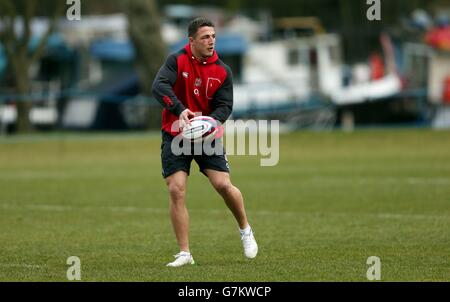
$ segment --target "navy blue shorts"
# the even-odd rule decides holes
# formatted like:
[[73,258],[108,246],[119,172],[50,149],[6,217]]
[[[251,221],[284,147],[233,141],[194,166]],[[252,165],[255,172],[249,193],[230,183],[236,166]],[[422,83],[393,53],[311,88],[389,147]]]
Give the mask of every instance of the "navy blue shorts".
[[[161,156],[162,166],[162,176],[165,178],[178,171],[185,171],[189,176],[190,172],[190,168],[192,160],[195,160],[198,165],[201,172],[206,175],[204,170],[208,169],[230,173],[229,165],[225,151],[222,145],[221,140],[217,139],[212,142],[211,146],[217,150],[221,150],[223,152],[218,152],[211,155],[205,154],[203,148],[198,145],[203,143],[197,143],[197,150],[201,150],[201,154],[197,154],[200,152],[194,150],[196,144],[192,143],[188,143],[190,148],[190,152],[185,152],[182,154],[177,155],[173,153],[172,146],[173,136],[162,130]],[[181,141],[179,145],[181,149],[186,142]],[[216,148],[215,148],[216,144],[221,144]]]

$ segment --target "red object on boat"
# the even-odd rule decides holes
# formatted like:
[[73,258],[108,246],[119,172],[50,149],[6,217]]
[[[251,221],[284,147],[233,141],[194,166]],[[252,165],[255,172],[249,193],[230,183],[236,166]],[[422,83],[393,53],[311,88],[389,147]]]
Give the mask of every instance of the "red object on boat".
[[384,64],[383,59],[380,55],[375,53],[370,56],[369,62],[371,70],[371,79],[374,80],[381,79],[384,75]]
[[450,104],[450,76],[448,76],[444,81],[443,98],[443,103],[448,104]]
[[447,26],[443,27],[438,27],[431,30],[427,33],[425,39],[426,43],[430,45],[435,48],[443,50],[449,50],[450,52],[450,26]]

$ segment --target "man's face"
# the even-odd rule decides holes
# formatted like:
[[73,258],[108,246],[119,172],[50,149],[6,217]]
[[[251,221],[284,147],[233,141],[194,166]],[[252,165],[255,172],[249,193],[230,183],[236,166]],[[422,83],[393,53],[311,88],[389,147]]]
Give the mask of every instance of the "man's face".
[[205,59],[212,56],[214,52],[215,42],[215,31],[214,27],[205,26],[200,28],[199,28],[197,32],[194,36],[189,38],[191,46],[191,50],[196,57]]

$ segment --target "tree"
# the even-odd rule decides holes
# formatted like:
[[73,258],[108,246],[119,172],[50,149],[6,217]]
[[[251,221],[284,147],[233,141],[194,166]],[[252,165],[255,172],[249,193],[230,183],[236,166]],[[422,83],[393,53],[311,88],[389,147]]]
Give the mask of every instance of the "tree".
[[[6,54],[13,76],[15,92],[21,96],[27,96],[30,92],[31,80],[29,76],[29,72],[32,65],[36,63],[42,56],[49,37],[54,30],[59,17],[63,15],[65,1],[46,1],[45,8],[51,12],[49,18],[49,25],[47,30],[40,40],[37,47],[33,50],[29,47],[32,36],[32,20],[43,6],[41,1],[13,0],[0,0],[0,42],[4,47]],[[18,115],[18,120],[17,131],[22,132],[31,131],[32,127],[29,118],[29,114],[32,104],[26,100],[19,100],[17,105]],[[22,29],[20,32],[18,24],[22,23]]]
[[[162,38],[161,33],[160,21],[158,9],[154,0],[135,0],[131,1],[123,1],[122,4],[128,20],[128,31],[136,52],[136,65],[140,78],[141,88],[145,96],[151,96],[151,85],[156,74],[167,56],[167,48]],[[160,114],[160,110],[154,110],[149,118],[159,124]],[[155,107],[159,109],[160,107]]]

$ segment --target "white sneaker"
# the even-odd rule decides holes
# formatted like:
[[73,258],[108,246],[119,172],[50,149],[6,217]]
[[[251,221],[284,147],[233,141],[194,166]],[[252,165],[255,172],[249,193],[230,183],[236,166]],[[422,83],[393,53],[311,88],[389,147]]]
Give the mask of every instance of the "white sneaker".
[[191,254],[183,251],[173,256],[177,259],[176,260],[172,262],[167,264],[168,267],[179,267],[184,265],[191,264],[191,265],[195,264],[194,260]]
[[246,234],[241,234],[241,240],[243,245],[244,251],[245,256],[248,258],[255,258],[258,252],[258,246],[254,237],[253,232],[251,229],[250,232]]

